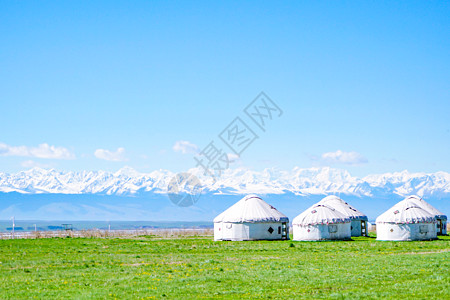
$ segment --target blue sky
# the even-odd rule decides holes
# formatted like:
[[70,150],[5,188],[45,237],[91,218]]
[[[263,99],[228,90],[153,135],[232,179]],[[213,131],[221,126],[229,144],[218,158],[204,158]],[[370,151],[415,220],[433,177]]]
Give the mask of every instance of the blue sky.
[[131,3],[103,1],[75,2],[8,1],[0,4],[0,172],[15,172],[35,166],[51,167],[62,170],[116,170],[127,165],[144,172],[160,169],[181,171],[195,166],[192,150],[205,148],[237,116],[245,116],[242,111],[261,91],[265,91],[283,110],[283,115],[269,124],[266,132],[258,131],[259,138],[243,154],[237,165],[252,169],[327,166],[347,169],[356,176],[406,170],[414,172],[450,171],[450,3],[443,1],[412,1],[397,3],[378,1],[352,2],[295,1],[279,3],[263,2],[239,2],[135,1]]

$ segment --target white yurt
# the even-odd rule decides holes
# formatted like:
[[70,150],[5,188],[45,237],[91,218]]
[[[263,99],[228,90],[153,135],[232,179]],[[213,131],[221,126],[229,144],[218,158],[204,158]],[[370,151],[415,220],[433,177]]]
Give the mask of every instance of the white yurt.
[[421,198],[417,196],[411,196],[406,198],[408,199],[435,216],[437,222],[436,226],[437,230],[437,235],[446,235],[447,233],[447,216],[430,204]]
[[335,209],[326,205],[320,204],[316,204],[293,219],[293,240],[302,241],[338,240],[344,240],[351,239],[351,222],[349,218]]
[[368,223],[368,217],[360,211],[351,206],[347,202],[336,196],[332,195],[324,198],[316,204],[323,204],[332,208],[333,208],[347,217],[351,220],[351,236],[367,236],[368,234],[367,221]]
[[233,241],[254,240],[274,240],[289,239],[289,219],[283,214],[256,195],[248,195],[230,207],[219,215],[214,220],[214,240],[229,240]]
[[419,206],[414,202],[409,199],[405,199],[392,207],[376,219],[377,240],[396,241],[401,241],[424,240],[435,239],[437,234],[436,229],[436,221],[435,216]]

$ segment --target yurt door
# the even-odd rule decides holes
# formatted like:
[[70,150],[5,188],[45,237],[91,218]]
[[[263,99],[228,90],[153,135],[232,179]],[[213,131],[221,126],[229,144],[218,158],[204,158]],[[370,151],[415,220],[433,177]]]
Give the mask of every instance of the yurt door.
[[443,231],[443,227],[442,220],[438,219],[437,222],[437,233],[438,235],[442,235]]
[[282,224],[282,234],[281,238],[284,240],[287,239],[287,224],[288,223],[284,222]]
[[361,221],[361,235],[364,236],[368,236],[367,231],[366,221]]

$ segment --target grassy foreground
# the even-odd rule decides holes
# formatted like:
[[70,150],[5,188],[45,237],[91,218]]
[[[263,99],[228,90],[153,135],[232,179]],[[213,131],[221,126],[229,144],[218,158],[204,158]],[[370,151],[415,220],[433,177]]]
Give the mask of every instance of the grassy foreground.
[[346,242],[296,242],[290,241],[214,242],[211,237],[190,237],[175,239],[164,239],[154,236],[145,236],[132,239],[69,238],[6,240],[0,240],[0,299],[45,298],[49,299],[68,298],[86,299],[91,298],[113,299],[216,298],[379,298],[423,298],[450,299],[450,237],[443,237],[436,241],[418,242],[378,242],[371,238],[359,238]]

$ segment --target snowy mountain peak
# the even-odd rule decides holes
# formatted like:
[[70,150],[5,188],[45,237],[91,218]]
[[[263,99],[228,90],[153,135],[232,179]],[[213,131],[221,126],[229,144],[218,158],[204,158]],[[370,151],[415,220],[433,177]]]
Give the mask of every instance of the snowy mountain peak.
[[141,173],[140,173],[131,167],[127,166],[124,166],[124,167],[120,169],[116,172],[115,171],[114,176],[120,177],[118,176],[132,177],[136,177],[141,176]]
[[[224,194],[282,194],[288,192],[301,195],[314,195],[345,194],[359,196],[366,196],[396,194],[401,196],[415,194],[422,196],[447,197],[450,193],[450,174],[445,172],[438,172],[430,174],[422,173],[410,173],[406,171],[367,176],[363,178],[353,177],[348,171],[330,168],[310,168],[304,169],[296,167],[289,171],[274,169],[265,169],[260,172],[241,168],[225,170],[220,178],[215,182],[199,168],[191,168],[188,172],[198,177],[202,183],[204,191]],[[132,168],[127,166],[113,173],[104,171],[61,172],[51,169],[35,168],[13,174],[0,173],[0,192],[39,193],[89,194],[130,195],[143,192],[165,193],[170,181],[175,174],[166,170],[159,170],[148,173],[141,173]]]

